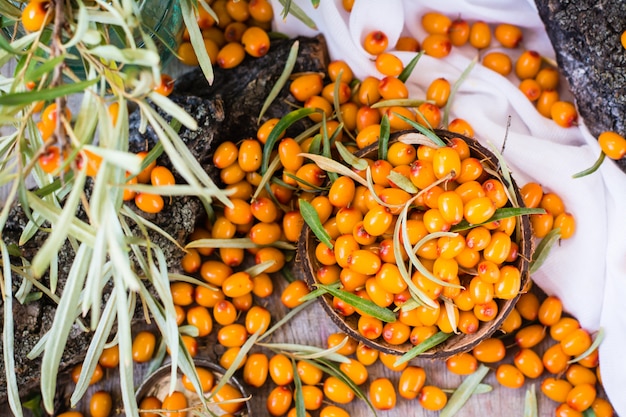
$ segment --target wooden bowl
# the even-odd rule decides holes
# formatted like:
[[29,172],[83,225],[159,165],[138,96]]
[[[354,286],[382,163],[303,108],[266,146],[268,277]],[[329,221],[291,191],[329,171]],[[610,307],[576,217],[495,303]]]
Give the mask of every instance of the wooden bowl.
[[[483,340],[491,336],[497,329],[513,308],[520,294],[514,298],[507,300],[494,298],[498,304],[499,309],[496,318],[488,322],[481,322],[478,331],[472,334],[454,334],[443,343],[422,353],[419,357],[444,359],[459,353],[469,351]],[[326,294],[318,298],[328,315],[341,330],[353,338],[365,344],[382,352],[398,355],[402,355],[415,346],[409,342],[399,345],[393,345],[388,343],[381,337],[371,340],[362,336],[359,332],[357,326],[359,315],[355,313],[346,317],[334,310],[331,295]],[[315,257],[315,248],[319,241],[309,227],[305,223],[298,246],[298,258],[301,264],[303,277],[312,290],[317,282],[315,272],[321,265]],[[518,216],[519,228],[519,236],[512,235],[512,240],[519,245],[519,255],[513,264],[521,271],[521,280],[520,293],[526,288],[529,282],[529,259],[531,259],[532,249],[531,229],[529,215]],[[497,171],[499,166],[497,157],[474,139],[450,132],[436,129],[436,134],[447,143],[454,138],[460,138],[468,144],[471,152],[471,156],[481,160],[484,166]],[[357,156],[377,159],[378,144],[358,151]],[[391,134],[390,142],[397,141],[399,137],[407,133],[413,133],[417,131],[399,131]],[[524,205],[517,186],[513,180],[513,185],[519,204]]]
[[[171,364],[165,364],[149,375],[146,379],[139,387],[136,392],[137,403],[140,404],[143,399],[149,396],[154,396],[162,400],[169,392],[171,376]],[[194,359],[195,366],[205,368],[211,371],[215,377],[215,384],[217,384],[226,371],[224,368],[206,359],[198,358]],[[200,408],[198,396],[195,392],[187,390],[182,384],[181,379],[183,375],[178,368],[177,375],[176,389],[184,393],[187,398],[189,404],[196,403]],[[239,417],[248,417],[252,416],[252,411],[250,401],[246,401],[242,403],[241,410],[234,414]],[[234,376],[230,378],[229,383],[241,392],[243,398],[249,397],[249,394],[244,387]],[[220,416],[226,413],[216,404],[209,402],[209,407],[213,415]],[[205,409],[199,408],[202,413],[206,413]],[[188,415],[192,415],[191,411]]]

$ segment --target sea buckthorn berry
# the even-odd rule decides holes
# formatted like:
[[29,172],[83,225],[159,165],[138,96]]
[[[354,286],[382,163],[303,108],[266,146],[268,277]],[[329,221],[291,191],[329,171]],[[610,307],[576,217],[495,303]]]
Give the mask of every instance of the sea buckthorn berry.
[[449,371],[455,374],[460,375],[467,375],[471,374],[476,371],[478,367],[478,363],[476,358],[470,353],[465,352],[449,357],[446,361],[446,366]]
[[456,323],[458,323],[459,317],[459,312],[457,307],[453,305],[452,308],[454,317],[452,319],[449,312],[447,308],[440,308],[440,314],[436,323],[437,326],[442,332],[447,333],[456,332]]
[[352,102],[347,102],[349,103],[344,103],[340,105],[339,113],[340,113],[342,119],[344,124],[344,128],[350,131],[354,131],[356,128],[357,117],[356,116],[359,109],[356,103]]
[[543,90],[557,90],[559,83],[559,72],[556,68],[552,67],[547,67],[540,69],[535,78],[535,79]]
[[98,391],[93,393],[90,399],[89,404],[89,409],[91,417],[108,417],[111,413],[113,406],[111,394],[105,391]]
[[135,195],[134,200],[136,207],[146,213],[154,214],[158,213],[164,208],[164,202],[163,197],[157,194],[145,193],[139,193]]
[[[104,372],[101,365],[96,363],[96,366],[91,377],[89,381],[89,385],[93,385],[100,381],[104,377]],[[72,368],[70,376],[75,385],[78,381],[81,373],[82,372],[83,364],[78,364]]]
[[408,362],[404,362],[398,365],[396,363],[400,357],[400,355],[392,354],[390,353],[380,352],[379,357],[380,362],[387,368],[395,372],[402,372],[408,366]]
[[424,102],[418,106],[416,113],[416,121],[420,124],[427,127],[432,128],[437,128],[440,126],[442,117],[440,108],[433,104],[428,102]]
[[485,197],[477,197],[472,199],[465,203],[464,208],[464,217],[470,224],[480,224],[485,222],[491,218],[495,212],[496,208],[495,204],[489,197],[483,196]]
[[228,348],[233,347],[240,347],[244,344],[248,337],[248,334],[244,325],[236,323],[232,323],[222,327],[218,332],[217,339],[219,343],[223,346]]
[[289,88],[292,95],[299,101],[304,102],[311,97],[321,94],[323,87],[322,75],[317,73],[312,74],[304,74],[299,76],[292,81]]
[[168,186],[175,185],[175,180],[173,175],[171,171],[167,167],[161,166],[157,166],[150,172],[151,184],[154,186]]
[[456,175],[460,172],[461,162],[459,154],[453,149],[449,147],[442,147],[436,149],[433,154],[432,166],[434,174],[437,179],[441,179],[448,175]]
[[24,29],[30,32],[38,31],[51,22],[54,15],[54,9],[52,1],[38,0],[33,0],[27,2],[21,13],[21,19]]
[[536,104],[536,108],[539,113],[543,116],[548,118],[552,118],[551,109],[554,104],[560,100],[560,96],[557,90],[549,89],[544,89],[537,100]]
[[542,357],[542,361],[544,365],[545,369],[554,374],[559,374],[566,370],[570,356],[566,355],[563,351],[559,343],[556,343],[551,346],[543,353]]
[[502,52],[489,52],[483,56],[482,65],[504,76],[506,76],[510,74],[512,70],[512,62],[510,57],[506,54]]
[[398,383],[398,394],[402,397],[409,400],[415,399],[424,386],[426,379],[426,374],[423,368],[416,366],[407,366],[401,373]]
[[392,345],[399,345],[404,343],[409,340],[411,328],[407,325],[397,321],[392,323],[386,323],[383,327],[382,336],[384,340],[388,343]]
[[262,334],[268,329],[271,322],[271,316],[269,311],[265,308],[261,306],[252,306],[246,313],[245,323],[246,329],[250,335],[258,332]]
[[333,82],[337,81],[337,80],[341,71],[341,82],[347,83],[349,84],[352,80],[354,76],[352,70],[346,62],[342,60],[335,60],[330,62],[327,68],[327,72],[330,79]]
[[141,331],[135,335],[132,344],[132,355],[134,362],[141,363],[149,361],[153,356],[156,345],[156,339],[155,335],[151,332],[147,331]]
[[310,385],[316,385],[320,383],[324,374],[322,370],[312,363],[303,360],[299,360],[296,365],[296,370],[303,384]]
[[533,182],[526,183],[521,189],[520,193],[526,207],[533,208],[539,207],[539,205],[543,196],[543,189],[539,183]]
[[469,285],[469,293],[471,297],[475,304],[483,304],[488,302],[492,300],[494,295],[494,288],[492,283],[487,282],[483,280],[478,276],[472,278]]
[[322,185],[325,178],[325,172],[314,163],[303,164],[296,172],[295,176],[296,175],[299,187],[305,190],[310,190],[314,187],[318,187]]
[[244,172],[254,172],[260,168],[263,150],[259,141],[255,139],[246,139],[241,142],[239,146],[238,159],[238,163]]
[[496,370],[496,380],[503,386],[509,388],[515,389],[520,388],[523,386],[525,379],[524,375],[518,368],[511,364],[506,363],[498,366]]
[[596,389],[594,385],[586,383],[576,385],[569,391],[567,395],[566,402],[570,407],[577,411],[582,412],[589,408],[592,404],[596,397]]
[[43,172],[49,174],[55,174],[59,169],[61,165],[62,161],[61,152],[57,146],[49,146],[46,150],[38,159],[38,163]]
[[553,216],[557,216],[565,211],[565,206],[563,200],[555,193],[545,193],[542,198],[540,202],[539,207],[544,209]]
[[239,271],[241,272],[236,272],[224,280],[222,284],[222,290],[227,297],[238,297],[247,294],[251,292],[254,284],[251,277],[248,273],[244,271]]
[[192,304],[194,300],[194,286],[189,283],[180,281],[178,282],[174,282],[170,284],[170,290],[174,304],[182,306],[186,306]]
[[295,242],[299,239],[300,233],[304,224],[304,220],[301,215],[299,211],[292,211],[288,212],[283,216],[282,223],[283,230],[285,237],[288,241]]
[[220,179],[227,185],[238,183],[246,178],[246,172],[237,164],[232,164],[225,168],[220,171]]
[[273,8],[270,2],[266,0],[250,0],[248,3],[248,11],[253,19],[257,21],[262,23],[266,23],[271,21],[273,17]]
[[187,251],[181,260],[181,266],[185,272],[189,273],[193,273],[197,272],[200,268],[202,264],[200,253],[195,249],[192,248],[187,250]]
[[501,299],[507,299],[507,300],[515,298],[519,293],[521,285],[521,273],[517,267],[510,265],[504,265],[500,271],[500,279],[494,286],[495,297]]
[[542,60],[540,55],[538,52],[531,50],[525,50],[518,58],[515,64],[515,72],[519,79],[524,80],[522,79],[534,78],[540,70]]
[[242,43],[242,38],[243,34],[246,30],[248,28],[246,24],[239,22],[235,21],[230,23],[225,27],[223,32],[224,36],[226,42],[238,42]]
[[[324,394],[322,390],[318,387],[313,385],[303,385],[301,393],[303,398],[304,406],[306,410],[316,410],[320,408],[322,404],[324,398]],[[295,417],[295,411],[294,414]]]
[[545,327],[539,324],[533,324],[525,327],[517,331],[515,338],[515,343],[521,348],[531,348],[537,345],[544,339],[545,335]]
[[293,394],[290,388],[285,386],[278,386],[271,390],[267,397],[266,404],[266,408],[269,413],[273,416],[279,416],[283,415],[287,413],[292,403],[293,398]]
[[[350,417],[350,414],[346,411],[337,406],[333,405],[326,405],[320,412],[319,416],[322,417]],[[343,4],[347,2],[352,0],[343,0]]]
[[542,91],[541,87],[538,82],[533,79],[525,79],[520,82],[519,87],[520,91],[532,102],[537,101],[541,95]]
[[281,226],[277,223],[263,223],[261,222],[254,225],[249,231],[248,235],[252,242],[258,245],[269,245],[277,241],[281,238],[282,234]]
[[577,363],[575,363],[568,366],[565,375],[567,380],[574,386],[585,384],[595,385],[598,380],[597,376],[592,370],[581,365]]
[[576,108],[572,102],[566,101],[557,101],[552,105],[551,110],[551,118],[560,126],[566,128],[573,126],[577,122],[578,114]]
[[339,349],[336,353],[347,356],[353,354],[356,350],[358,343],[355,339],[349,337],[345,334],[339,332],[330,334],[327,339],[327,347],[332,348],[340,344],[347,338],[347,341],[344,346]]
[[572,408],[566,403],[561,403],[555,410],[555,416],[558,417],[583,417],[583,413],[580,412]]
[[553,229],[554,217],[551,213],[544,213],[542,214],[534,214],[530,215],[531,224],[532,232],[535,237],[542,238],[544,237]]
[[390,410],[394,408],[396,404],[396,393],[392,383],[388,378],[377,378],[371,382],[369,389],[369,396],[373,407],[379,410]]
[[345,176],[341,176],[334,181],[329,191],[328,196],[328,201],[335,207],[347,207],[351,202],[353,200],[356,188],[354,181],[350,178]]
[[220,68],[227,69],[233,68],[239,65],[243,60],[245,56],[245,51],[244,46],[237,42],[229,42],[218,51],[216,62]]
[[430,34],[447,34],[449,30],[452,23],[451,19],[445,15],[441,13],[435,12],[428,12],[423,14],[421,18],[421,23],[425,31]]
[[398,57],[391,53],[383,52],[377,56],[375,61],[375,65],[378,71],[384,75],[389,76],[396,76],[400,75],[404,68],[404,64],[402,62]]
[[345,404],[350,403],[353,399],[355,394],[352,390],[348,385],[338,378],[333,376],[330,376],[325,379],[323,386],[323,390],[326,397],[331,401],[341,404]]
[[554,378],[555,377],[548,377],[543,380],[541,384],[541,389],[542,393],[552,400],[556,402],[562,403],[566,402],[568,394],[573,387],[567,380]]
[[154,90],[155,92],[164,96],[169,96],[173,92],[174,88],[174,81],[172,77],[167,74],[161,74],[160,78],[159,83],[155,85]]
[[556,323],[550,326],[550,335],[555,341],[559,342],[565,338],[568,335],[575,330],[580,328],[580,324],[575,318],[569,317],[563,317]]
[[218,405],[221,409],[227,413],[235,414],[240,411],[243,407],[244,402],[240,401],[233,401],[233,400],[242,398],[241,392],[235,387],[229,383],[226,383],[219,391],[215,391],[215,386],[212,391],[213,399]]
[[[279,118],[271,118],[266,121],[258,128],[257,133],[257,138],[260,142],[264,144],[266,142],[269,135],[277,123],[279,122]],[[286,132],[282,132],[279,136],[279,139],[283,138]]]
[[357,326],[360,334],[364,337],[368,339],[372,340],[376,339],[381,336],[383,329],[383,323],[379,319],[369,316],[360,316],[358,320]]
[[389,124],[392,131],[409,129],[411,128],[411,124],[400,117],[403,117],[411,121],[415,121],[415,116],[414,112],[410,109],[406,107],[392,106],[385,109],[384,112],[387,116],[389,120]]
[[523,38],[523,34],[520,28],[514,25],[510,24],[504,23],[497,25],[494,31],[494,36],[499,43],[503,46],[507,48],[517,48],[522,40]]
[[[361,105],[366,106],[370,106],[376,102],[380,99],[380,94],[378,90],[379,79],[372,76],[368,76],[363,80],[361,82],[358,91],[357,96]],[[363,126],[359,127],[359,117],[357,113],[357,129],[361,130]],[[380,118],[380,113],[374,109],[370,110],[374,110],[376,115]]]
[[273,283],[271,278],[269,274],[265,273],[261,273],[253,277],[253,284],[254,284],[252,292],[254,295],[260,298],[265,298],[269,296],[273,293]]
[[418,40],[410,36],[400,36],[397,41],[394,49],[397,51],[416,52],[420,51],[420,44]]
[[437,387],[431,385],[427,385],[422,388],[419,393],[417,398],[419,402],[422,407],[428,410],[435,411],[441,410],[445,406],[447,402],[447,397],[444,391]]
[[590,353],[586,356],[578,361],[578,364],[582,365],[588,368],[594,368],[598,366],[599,364],[599,353],[597,348]]
[[249,310],[252,306],[253,304],[253,300],[252,293],[249,293],[242,296],[232,298],[232,302],[236,309],[241,312],[245,312]]
[[422,41],[422,49],[426,54],[435,58],[443,58],[449,55],[451,50],[452,46],[450,39],[447,35],[443,34],[430,34]]
[[537,319],[540,302],[536,295],[532,292],[528,292],[521,295],[516,304],[516,308],[519,312],[521,316],[525,319],[529,321],[533,321]]
[[595,412],[596,417],[612,417],[614,414],[614,412],[610,402],[602,398],[597,397],[591,405],[591,409]]
[[224,217],[232,223],[236,225],[243,225],[250,224],[253,220],[253,216],[250,203],[244,200],[240,199],[231,198],[230,201],[233,207],[224,206]]
[[367,381],[368,377],[368,373],[367,369],[364,364],[355,359],[349,358],[350,362],[342,363],[340,365],[340,370],[353,382],[357,385],[361,385]]
[[[474,130],[472,126],[465,120],[460,118],[456,118],[449,122],[448,126],[448,130],[451,132],[463,135],[469,137],[474,137]],[[457,182],[465,182],[460,180],[460,178],[457,178]],[[466,158],[469,159],[471,158]]]
[[115,345],[107,348],[104,348],[99,358],[98,363],[104,368],[114,368],[118,366],[119,362],[119,345]]
[[[466,246],[477,251],[481,251],[487,247],[491,240],[491,234],[489,230],[482,226],[478,226],[471,229],[465,238],[466,240]],[[477,269],[478,275],[487,282],[495,283],[499,277],[499,269],[493,262],[487,261],[481,261]],[[497,268],[497,275],[493,275],[496,270]],[[488,278],[488,274],[492,276],[492,278]]]
[[447,79],[443,78],[437,78],[431,82],[427,89],[426,96],[427,100],[432,100],[439,107],[445,106],[447,102],[450,95],[451,89],[450,83]]
[[536,378],[540,376],[543,372],[544,368],[542,360],[536,352],[531,349],[527,348],[522,348],[515,354],[514,359],[514,364],[526,377],[531,378]]
[[383,32],[378,30],[367,33],[363,41],[363,48],[369,53],[373,55],[378,55],[386,50],[388,46],[389,41],[387,35]]
[[472,351],[472,355],[479,361],[485,363],[492,363],[497,362],[503,359],[506,353],[506,348],[502,340],[495,338],[487,338],[478,344]]
[[464,213],[463,208],[463,202],[459,194],[453,191],[445,191],[438,196],[438,208],[444,220],[448,223],[454,225],[463,220]]
[[162,410],[165,410],[164,415],[168,417],[183,417],[188,413],[185,411],[181,411],[186,409],[188,405],[187,399],[183,393],[179,391],[175,391],[167,395],[166,395],[162,402]]
[[207,308],[203,306],[195,306],[188,309],[186,315],[187,322],[198,329],[198,336],[203,337],[208,335],[212,332],[213,324],[211,314]]
[[162,408],[162,403],[157,397],[153,396],[148,396],[144,398],[139,404],[139,408],[140,412],[139,413],[140,417],[157,417],[160,415],[155,412],[151,412],[158,410]]
[[585,352],[591,345],[592,341],[591,336],[587,330],[580,328],[575,330],[574,330],[565,336],[560,342],[562,348],[564,353],[571,356],[578,356]]
[[553,228],[560,228],[560,239],[568,239],[573,236],[576,230],[576,221],[574,217],[570,212],[564,212],[557,215],[554,220],[553,224]]
[[243,380],[248,384],[258,388],[264,385],[269,371],[269,361],[267,357],[264,353],[252,353],[248,358],[243,368]]
[[364,365],[369,366],[375,363],[378,358],[379,354],[378,350],[370,347],[360,342],[357,347],[355,354],[358,361]]
[[[209,392],[213,388],[214,384],[215,377],[212,371],[206,368],[200,367],[196,367],[202,393]],[[196,391],[191,380],[187,375],[182,375],[181,381],[184,387],[192,392]]]
[[484,259],[495,263],[499,264],[503,263],[506,259],[510,251],[511,245],[511,238],[506,233],[502,232],[496,232],[492,234],[492,238],[487,246],[483,251]]
[[408,98],[408,89],[404,82],[399,79],[395,77],[390,76],[386,76],[379,82],[378,87],[378,91],[381,97],[386,100],[393,99],[401,99]]
[[475,21],[471,26],[469,36],[469,42],[474,48],[481,49],[487,48],[491,44],[491,40],[492,36],[491,29],[487,23],[483,21]]
[[200,270],[200,274],[204,280],[213,285],[221,286],[225,279],[233,273],[232,268],[220,261],[214,260],[208,260],[203,262]]
[[626,139],[621,135],[615,132],[609,131],[605,131],[598,136],[598,142],[601,148],[605,155],[612,159],[617,160],[623,158],[626,153]]
[[281,301],[286,307],[290,308],[294,308],[301,304],[300,298],[309,293],[309,290],[305,282],[301,280],[295,280],[288,285],[283,291],[281,295]]
[[246,52],[253,57],[262,57],[270,50],[270,40],[268,34],[262,29],[258,27],[251,27],[246,29],[241,38],[241,42],[244,46]]
[[280,249],[273,247],[265,247],[258,250],[255,256],[255,262],[257,265],[264,262],[273,261],[273,265],[272,265],[265,270],[266,273],[270,273],[277,272],[284,266],[285,262],[285,255]]
[[470,27],[469,23],[465,19],[458,18],[452,21],[448,31],[448,35],[453,46],[462,46],[466,44],[469,40],[470,32]]
[[543,300],[539,308],[538,313],[538,317],[539,322],[545,326],[550,326],[557,323],[560,320],[563,308],[562,303],[558,297],[554,296],[549,296]]
[[225,297],[222,291],[204,287],[205,286],[198,286],[196,290],[194,299],[197,304],[207,307],[211,308],[215,306],[218,302],[224,300]]
[[480,321],[487,322],[493,320],[497,316],[498,312],[498,304],[493,299],[483,304],[476,304],[472,310],[474,314]]

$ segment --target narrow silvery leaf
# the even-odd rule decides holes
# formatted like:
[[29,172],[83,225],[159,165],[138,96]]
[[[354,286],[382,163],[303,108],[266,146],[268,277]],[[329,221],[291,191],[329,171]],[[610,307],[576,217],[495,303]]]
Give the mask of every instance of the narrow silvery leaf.
[[446,405],[441,411],[440,417],[452,417],[458,412],[472,395],[477,387],[482,381],[489,371],[490,369],[484,365],[482,363],[475,372],[467,376],[451,396]]

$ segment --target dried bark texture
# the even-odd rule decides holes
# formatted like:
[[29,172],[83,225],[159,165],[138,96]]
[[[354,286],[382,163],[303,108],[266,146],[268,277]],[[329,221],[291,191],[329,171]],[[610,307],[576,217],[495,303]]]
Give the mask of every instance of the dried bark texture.
[[[615,131],[623,135],[626,134],[626,53],[620,42],[621,33],[625,30],[626,2],[614,0],[584,1],[565,0],[536,0],[537,9],[556,52],[557,61],[562,72],[565,76],[575,97],[580,114],[592,134],[597,137],[601,133],[608,130]],[[626,173],[626,162],[623,158],[618,164]]]
[[[272,43],[272,48],[266,56],[258,59],[247,57],[240,66],[229,70],[215,69],[215,81],[210,87],[199,70],[194,70],[178,79],[172,99],[180,105],[198,121],[198,130],[191,131],[183,127],[179,133],[193,154],[204,167],[211,177],[218,181],[218,171],[212,164],[213,151],[224,140],[238,141],[255,135],[258,126],[257,119],[264,101],[282,72],[287,57],[294,40],[278,40]],[[25,357],[50,327],[55,314],[55,304],[45,297],[22,306],[14,299],[16,373],[20,394],[25,396],[37,391],[39,385],[41,358],[30,360]],[[142,214],[173,236],[182,245],[204,213],[204,207],[195,197],[176,197],[167,203],[163,211],[155,215]],[[322,72],[329,63],[324,39],[320,38],[299,38],[299,53],[294,72]],[[65,372],[83,359],[91,337],[74,326],[67,343],[59,373]],[[158,140],[153,130],[149,126],[145,132],[139,132],[139,115],[136,111],[130,117],[130,151],[148,150]],[[16,244],[22,231],[27,223],[27,219],[20,207],[14,207],[6,227],[3,231],[3,239],[8,244]],[[151,233],[151,239],[164,251],[170,271],[178,271],[182,252],[178,247],[159,235]],[[280,117],[293,109],[294,98],[290,96],[288,88],[283,88],[262,120],[272,117]],[[59,252],[59,294],[62,289],[74,258],[74,253],[69,244]],[[20,248],[24,257],[30,261],[47,237],[46,233],[38,232],[27,244]],[[0,404],[5,405],[0,415],[11,414],[6,406],[7,394],[4,361],[0,361]],[[164,155],[157,163],[167,166],[172,166]],[[67,375],[60,375],[59,384],[67,380]],[[311,123],[303,120],[300,127]],[[4,347],[0,343],[0,357]],[[3,308],[0,304],[0,322]]]

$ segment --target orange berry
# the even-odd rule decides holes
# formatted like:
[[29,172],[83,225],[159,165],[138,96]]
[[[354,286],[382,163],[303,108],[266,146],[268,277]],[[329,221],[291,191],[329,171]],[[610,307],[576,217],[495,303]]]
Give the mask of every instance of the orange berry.
[[30,32],[38,31],[51,22],[54,14],[54,7],[50,7],[54,4],[50,1],[45,0],[33,0],[28,2],[22,11],[21,18],[22,24],[25,29]]
[[161,76],[158,84],[154,86],[154,91],[164,96],[169,96],[173,92],[174,88],[174,81],[172,77],[167,74],[161,74]]
[[522,80],[529,78],[534,78],[540,70],[542,59],[538,52],[531,50],[525,50],[518,58],[515,64],[515,71],[518,78]]
[[380,31],[373,31],[368,33],[365,37],[363,41],[363,48],[369,53],[373,55],[377,55],[383,52],[387,49],[389,40],[387,36],[384,32]]
[[154,214],[159,213],[163,209],[164,205],[164,200],[160,195],[147,193],[138,193],[134,198],[135,203],[138,208],[144,212]]
[[463,46],[468,42],[470,34],[470,26],[468,22],[460,18],[457,18],[452,22],[448,32],[451,42],[453,46]]
[[603,152],[610,158],[616,160],[623,158],[626,153],[626,139],[621,135],[615,132],[609,131],[605,131],[598,136],[598,142]]
[[478,49],[483,49],[488,47],[491,43],[492,34],[491,33],[491,29],[487,23],[482,21],[477,21],[472,24],[470,30],[469,37],[469,41],[472,46]]
[[423,40],[422,44],[422,48],[425,54],[432,56],[436,58],[443,58],[449,55],[452,45],[448,36],[444,34],[430,34]]
[[523,35],[521,29],[515,25],[502,23],[496,26],[494,31],[494,35],[497,41],[503,46],[507,48],[514,48],[518,47],[523,38]]

